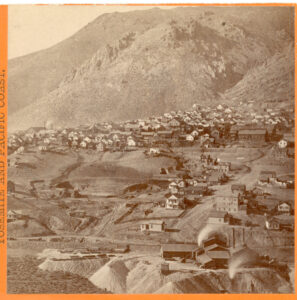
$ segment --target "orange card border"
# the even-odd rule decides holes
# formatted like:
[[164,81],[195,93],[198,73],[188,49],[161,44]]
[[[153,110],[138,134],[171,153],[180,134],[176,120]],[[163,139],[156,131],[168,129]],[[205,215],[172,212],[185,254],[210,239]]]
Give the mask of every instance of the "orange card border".
[[[296,294],[271,294],[267,295],[263,294],[204,294],[162,295],[134,295],[126,294],[116,295],[66,294],[22,294],[18,295],[12,294],[6,294],[6,281],[7,259],[6,260],[7,250],[6,231],[7,225],[6,221],[7,203],[7,199],[5,196],[4,230],[5,236],[5,243],[1,243],[1,223],[2,217],[0,214],[0,300],[7,300],[22,299],[29,300],[34,299],[39,300],[60,299],[69,300],[84,299],[88,300],[95,299],[108,299],[112,300],[119,299],[123,300],[134,299],[141,299],[146,300],[150,299],[159,300],[171,299],[176,300],[180,299],[189,300],[200,299],[198,300],[221,299],[233,299],[254,300],[259,299],[272,300],[277,299],[286,300],[297,299]],[[1,89],[1,80],[0,83],[0,116],[4,113],[5,125],[5,148],[4,155],[0,155],[0,161],[6,161],[7,157],[7,80],[8,40],[8,5],[0,5],[0,80],[2,79],[1,74],[4,74],[4,93]],[[119,5],[124,6],[289,6],[294,7],[295,13],[295,98],[296,100],[297,84],[296,70],[297,66],[296,43],[297,20],[296,22],[297,4],[291,3],[236,3],[229,4],[225,3],[211,4],[186,3],[150,4],[135,4],[131,3],[123,4],[93,4],[62,4],[65,5],[106,5],[115,6]],[[6,197],[7,167],[5,169],[4,184],[0,183],[0,191],[4,189]],[[295,242],[296,238],[297,226],[295,221]],[[1,98],[4,94],[4,98],[1,106]],[[296,262],[296,245],[295,243],[295,262]],[[296,156],[295,158],[295,171],[296,169]],[[297,281],[295,275],[295,288]],[[295,109],[295,121],[296,119],[296,107]],[[297,135],[295,130],[295,140]],[[295,180],[296,178],[296,170],[295,172]],[[295,191],[295,199],[296,197],[296,189]],[[295,219],[296,217],[296,209],[295,211]]]

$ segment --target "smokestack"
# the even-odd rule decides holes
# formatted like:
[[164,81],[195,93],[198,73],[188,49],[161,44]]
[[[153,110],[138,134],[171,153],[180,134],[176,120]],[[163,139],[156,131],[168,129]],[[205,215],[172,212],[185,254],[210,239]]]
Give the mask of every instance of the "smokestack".
[[235,238],[234,236],[235,232],[233,227],[231,227],[231,231],[228,232],[230,232],[228,236],[229,236],[228,246],[231,248],[231,247],[234,248],[235,248]]
[[232,227],[232,240],[233,248],[235,248],[235,229],[236,228]]

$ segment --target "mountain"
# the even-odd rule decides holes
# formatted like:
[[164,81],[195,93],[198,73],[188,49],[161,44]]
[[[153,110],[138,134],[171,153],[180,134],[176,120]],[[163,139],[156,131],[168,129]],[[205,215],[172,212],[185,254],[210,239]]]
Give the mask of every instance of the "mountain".
[[230,89],[226,90],[223,97],[226,102],[228,98],[237,104],[246,100],[255,100],[261,103],[266,101],[273,102],[281,102],[281,104],[286,104],[291,103],[292,107],[294,104],[294,48],[292,44],[286,46],[283,50],[270,57],[263,63],[250,69],[238,83]]
[[263,101],[272,97],[276,100],[291,101],[294,94],[294,57],[293,45],[294,37],[294,9],[287,7],[182,7],[166,10],[157,8],[141,11],[133,11],[126,13],[115,13],[102,15],[68,39],[48,49],[9,61],[9,130],[22,129],[42,124],[49,119],[59,126],[73,126],[103,121],[118,121],[146,117],[172,110],[187,109],[198,102],[240,101],[251,97],[256,100]]

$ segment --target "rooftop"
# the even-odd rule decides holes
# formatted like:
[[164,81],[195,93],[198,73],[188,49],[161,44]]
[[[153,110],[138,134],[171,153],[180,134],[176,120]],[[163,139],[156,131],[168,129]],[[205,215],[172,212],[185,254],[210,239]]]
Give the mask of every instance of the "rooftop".
[[198,247],[197,244],[162,244],[161,247],[163,251],[178,252],[191,252],[195,251]]
[[148,220],[146,221],[142,221],[141,224],[154,224],[161,225],[166,222],[163,221],[161,220]]
[[241,130],[237,133],[240,135],[244,135],[248,134],[255,135],[265,135],[266,131],[267,130],[261,129],[252,129],[250,130]]
[[210,262],[213,260],[205,253],[202,254],[198,256],[197,257],[197,261],[202,264],[205,264]]

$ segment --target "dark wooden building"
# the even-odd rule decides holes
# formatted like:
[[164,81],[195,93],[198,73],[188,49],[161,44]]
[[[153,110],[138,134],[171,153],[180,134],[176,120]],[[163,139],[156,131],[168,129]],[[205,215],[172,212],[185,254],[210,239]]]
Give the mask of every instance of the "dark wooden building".
[[162,244],[161,247],[161,256],[166,259],[169,259],[175,257],[180,258],[191,259],[195,259],[196,253],[198,247],[197,244]]

